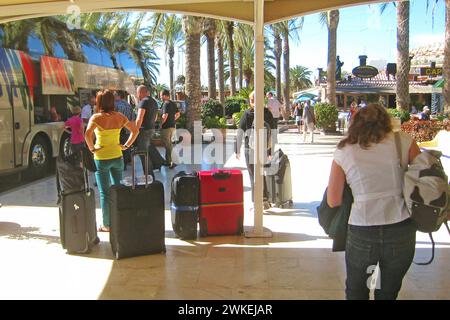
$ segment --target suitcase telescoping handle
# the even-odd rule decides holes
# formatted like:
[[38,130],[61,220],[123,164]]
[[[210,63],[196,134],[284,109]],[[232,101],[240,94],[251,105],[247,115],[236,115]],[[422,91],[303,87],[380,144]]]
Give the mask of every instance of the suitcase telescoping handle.
[[148,152],[144,151],[136,151],[131,154],[132,161],[132,189],[135,189],[136,185],[135,181],[136,173],[135,158],[140,155],[144,156],[144,161],[145,165],[144,167],[145,183],[145,188],[149,187],[148,186]]
[[230,172],[226,171],[219,170],[219,171],[213,173],[213,178],[219,180],[225,180],[230,178],[231,174]]

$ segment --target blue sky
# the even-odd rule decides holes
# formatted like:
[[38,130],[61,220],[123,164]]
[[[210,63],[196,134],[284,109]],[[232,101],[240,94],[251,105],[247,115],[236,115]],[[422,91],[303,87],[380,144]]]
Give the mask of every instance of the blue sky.
[[[396,9],[391,2],[381,16],[379,12],[379,4],[359,6],[340,9],[340,18],[337,37],[337,54],[344,63],[343,70],[350,71],[359,64],[358,56],[364,54],[368,56],[368,64],[375,60],[382,60],[388,62],[396,62]],[[305,16],[304,26],[300,33],[300,43],[291,43],[290,63],[291,67],[298,65],[306,66],[316,74],[317,68],[322,67],[326,70],[327,56],[327,28],[320,24],[318,14]],[[434,9],[434,25],[432,21],[432,6],[435,0],[430,0],[431,7],[426,11],[426,0],[411,0],[410,5],[410,49],[445,40],[445,4],[443,0],[439,0]],[[168,68],[165,64],[164,59],[160,60],[160,75],[157,82],[168,84]],[[184,66],[183,53],[175,53],[175,77],[181,73]],[[201,53],[201,67],[206,65],[206,49],[203,45]],[[207,71],[205,67],[201,71],[202,86],[207,84]],[[162,50],[159,57],[163,57]]]

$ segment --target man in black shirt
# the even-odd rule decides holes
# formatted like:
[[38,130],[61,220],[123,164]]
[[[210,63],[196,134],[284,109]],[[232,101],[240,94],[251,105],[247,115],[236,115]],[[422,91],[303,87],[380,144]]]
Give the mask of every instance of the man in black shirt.
[[[138,111],[136,121],[136,125],[140,131],[136,141],[137,141],[137,147],[139,151],[147,152],[153,135],[155,131],[155,123],[157,116],[157,102],[150,95],[150,93],[147,88],[143,85],[142,85],[137,88],[137,96],[139,100],[139,103],[137,107]],[[141,157],[143,168],[145,168],[144,164],[145,164],[143,157]]]
[[[254,90],[249,96],[249,100],[250,108],[246,110],[241,118],[237,134],[235,149],[237,159],[240,160],[240,151],[244,137],[244,149],[246,164],[250,177],[252,192],[252,202],[253,200],[254,178],[254,152],[251,141],[251,132],[254,130],[253,125],[255,114],[255,105]],[[266,163],[272,154],[272,148],[271,135],[268,131],[273,131],[277,129],[277,125],[269,109],[262,106],[264,109],[264,129],[266,130],[265,134],[267,139],[266,144],[265,161]],[[264,207],[265,209],[269,208],[268,197],[269,196],[266,183],[265,176],[263,178],[263,189]]]
[[175,103],[170,100],[170,94],[168,90],[162,90],[160,93],[161,100],[163,101],[161,112],[162,116],[161,123],[161,138],[165,148],[166,152],[165,158],[166,162],[170,169],[174,168],[176,166],[172,161],[171,152],[172,154],[172,138],[175,131],[175,126],[176,122],[180,115],[180,113]]

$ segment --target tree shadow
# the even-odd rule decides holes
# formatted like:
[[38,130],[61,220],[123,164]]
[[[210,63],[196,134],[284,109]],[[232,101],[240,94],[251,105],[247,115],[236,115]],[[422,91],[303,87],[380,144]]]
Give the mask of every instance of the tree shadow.
[[60,237],[58,236],[47,235],[38,233],[41,228],[35,227],[21,227],[20,224],[9,222],[0,222],[0,237],[5,237],[12,240],[32,240],[34,239],[47,241],[47,244],[60,244]]

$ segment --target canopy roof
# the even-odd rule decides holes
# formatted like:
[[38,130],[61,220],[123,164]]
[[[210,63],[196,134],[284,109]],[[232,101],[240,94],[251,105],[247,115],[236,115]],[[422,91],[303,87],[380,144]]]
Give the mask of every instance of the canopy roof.
[[[0,5],[0,23],[16,20],[44,16],[66,14],[69,6],[73,4],[78,6],[82,12],[134,11],[147,11],[181,13],[193,15],[213,17],[249,23],[254,23],[255,19],[254,15],[253,0],[125,0],[71,0],[1,0]],[[379,2],[384,2],[382,0],[289,0],[265,0],[264,24],[269,24],[294,17],[342,7]]]

